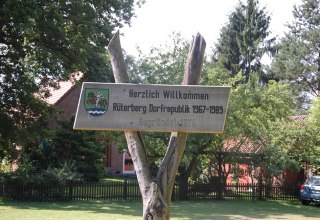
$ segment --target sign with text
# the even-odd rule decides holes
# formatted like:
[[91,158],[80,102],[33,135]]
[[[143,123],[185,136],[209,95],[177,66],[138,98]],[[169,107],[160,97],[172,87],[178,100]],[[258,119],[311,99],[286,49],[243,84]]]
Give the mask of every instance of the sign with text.
[[95,83],[85,82],[82,86],[76,117],[74,125],[74,129],[92,130],[125,130],[148,131],[179,131],[195,133],[222,133],[226,116],[230,87],[197,86],[171,85],[156,85]]

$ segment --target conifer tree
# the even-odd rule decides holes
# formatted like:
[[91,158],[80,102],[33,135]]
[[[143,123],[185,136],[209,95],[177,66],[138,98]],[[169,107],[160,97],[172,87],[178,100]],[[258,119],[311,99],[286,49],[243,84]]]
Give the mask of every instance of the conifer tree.
[[271,69],[276,76],[280,79],[285,80],[292,84],[292,87],[301,97],[307,94],[307,98],[310,94],[316,97],[319,97],[320,85],[320,0],[303,0],[301,5],[297,6],[294,6],[293,13],[294,19],[292,23],[288,25],[289,31],[284,38],[282,38],[278,46],[279,50],[272,64]]
[[217,61],[222,63],[224,67],[230,71],[230,76],[234,77],[241,71],[245,77],[244,82],[247,82],[251,72],[260,72],[260,81],[267,81],[262,71],[262,67],[261,60],[262,56],[269,52],[269,53],[273,53],[273,45],[275,38],[267,39],[270,33],[269,26],[271,17],[265,12],[266,8],[259,8],[259,1],[255,0],[248,0],[246,5],[240,2],[234,11],[229,15],[229,21],[221,30],[220,37],[217,44],[214,57]]

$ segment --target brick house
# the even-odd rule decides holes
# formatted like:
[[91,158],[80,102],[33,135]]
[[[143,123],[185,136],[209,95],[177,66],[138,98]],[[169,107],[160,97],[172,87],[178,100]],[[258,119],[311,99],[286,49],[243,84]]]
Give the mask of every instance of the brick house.
[[[64,119],[68,120],[69,119],[76,114],[79,99],[81,90],[81,85],[76,80],[72,81],[59,82],[60,88],[56,90],[51,90],[51,96],[47,100],[48,103],[57,107],[60,111],[58,116],[60,120]],[[117,147],[116,143],[114,143],[110,137],[97,137],[100,141],[105,142],[105,161],[104,161],[106,173],[111,174],[115,174],[130,175],[135,174],[131,157],[127,152],[120,152]],[[55,122],[51,127],[54,127]]]
[[257,184],[258,182],[257,178],[256,178],[259,173],[263,172],[259,167],[253,168],[247,163],[254,157],[258,156],[261,152],[261,148],[256,146],[246,138],[239,138],[234,139],[230,140],[224,142],[223,151],[225,155],[231,155],[237,162],[236,164],[232,163],[228,163],[228,158],[224,167],[226,174],[226,183],[231,184],[236,182],[240,184]]
[[[259,167],[253,168],[245,162],[250,162],[250,159],[255,157],[259,159],[259,155],[262,151],[261,147],[255,145],[247,139],[239,137],[235,139],[229,140],[224,143],[223,151],[224,155],[232,154],[239,158],[236,164],[229,163],[228,161],[225,161],[224,168],[224,172],[226,176],[226,183],[231,184],[236,182],[240,184],[257,184],[260,173],[263,181],[266,178],[265,171]],[[286,186],[300,185],[307,178],[305,177],[309,175],[310,169],[306,166],[305,168],[300,170],[301,171],[296,172],[289,168],[282,171],[280,175],[272,178],[272,185],[288,185]],[[305,120],[306,115],[301,115],[297,116],[292,116],[291,119],[297,122]],[[235,170],[238,172],[233,172]]]

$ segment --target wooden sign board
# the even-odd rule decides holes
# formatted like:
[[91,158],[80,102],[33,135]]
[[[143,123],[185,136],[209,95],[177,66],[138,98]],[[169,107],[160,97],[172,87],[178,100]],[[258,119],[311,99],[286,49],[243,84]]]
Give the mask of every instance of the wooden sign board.
[[196,133],[221,133],[223,130],[226,116],[230,87],[195,86],[165,85],[148,85],[126,84],[92,83],[86,81],[82,86],[77,112],[74,125],[74,129],[90,130],[124,130],[147,131],[165,131],[170,132],[174,131]]

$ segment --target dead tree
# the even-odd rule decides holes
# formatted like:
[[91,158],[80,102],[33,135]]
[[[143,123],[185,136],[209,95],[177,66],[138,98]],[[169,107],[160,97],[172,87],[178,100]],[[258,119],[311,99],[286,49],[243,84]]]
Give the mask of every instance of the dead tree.
[[[187,137],[187,133],[179,132],[172,132],[167,148],[166,153],[159,167],[158,175],[153,179],[150,172],[150,168],[143,139],[139,131],[124,131],[126,138],[129,151],[133,161],[142,197],[143,205],[143,220],[153,219],[151,220],[170,219],[170,213],[171,197],[176,175],[185,147]],[[196,85],[199,80],[202,67],[205,49],[206,45],[205,41],[201,35],[197,34],[193,39],[189,52],[185,68],[184,78],[182,84],[185,85]],[[115,80],[116,83],[128,83],[129,79],[120,44],[119,31],[118,31],[111,40],[108,46],[111,62]]]

